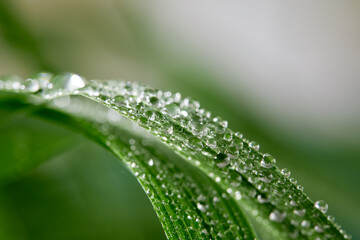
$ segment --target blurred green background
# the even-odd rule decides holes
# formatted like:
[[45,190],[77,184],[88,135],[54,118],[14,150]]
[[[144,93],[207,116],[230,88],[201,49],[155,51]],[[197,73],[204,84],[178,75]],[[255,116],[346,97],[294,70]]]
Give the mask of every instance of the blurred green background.
[[[312,200],[324,199],[329,205],[329,212],[356,239],[360,238],[358,224],[360,220],[360,80],[360,3],[356,1],[304,1],[298,2],[278,1],[215,1],[115,0],[76,0],[0,0],[0,75],[17,74],[24,77],[40,71],[75,72],[89,79],[120,79],[143,82],[153,87],[176,91],[199,99],[204,107],[228,120],[231,128],[260,143],[263,152],[269,152],[276,156],[279,167],[288,167]],[[0,236],[10,236],[14,239],[165,239],[164,234],[149,201],[137,182],[115,158],[100,147],[75,133],[41,120],[29,118],[24,112],[11,113],[0,110],[0,161],[19,163],[11,171],[21,173],[23,167],[49,160],[20,178],[19,173],[7,181],[0,180]]]

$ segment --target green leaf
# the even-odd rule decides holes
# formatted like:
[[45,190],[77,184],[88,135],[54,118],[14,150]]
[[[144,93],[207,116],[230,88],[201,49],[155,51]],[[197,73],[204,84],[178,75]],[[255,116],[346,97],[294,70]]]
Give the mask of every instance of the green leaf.
[[0,89],[5,92],[16,93],[2,99],[0,107],[10,109],[30,109],[32,114],[58,122],[83,133],[101,144],[115,154],[135,175],[149,197],[169,239],[255,239],[250,221],[261,238],[278,239],[345,239],[349,238],[339,226],[326,216],[327,205],[322,201],[313,202],[303,192],[301,187],[286,169],[280,170],[275,166],[276,160],[269,154],[259,152],[260,147],[256,142],[245,139],[241,133],[235,133],[230,130],[226,121],[201,108],[199,102],[190,98],[183,98],[180,94],[152,89],[137,83],[114,81],[86,81],[78,75],[69,73],[53,77],[49,74],[40,74],[24,81],[16,77],[8,77],[0,81]]

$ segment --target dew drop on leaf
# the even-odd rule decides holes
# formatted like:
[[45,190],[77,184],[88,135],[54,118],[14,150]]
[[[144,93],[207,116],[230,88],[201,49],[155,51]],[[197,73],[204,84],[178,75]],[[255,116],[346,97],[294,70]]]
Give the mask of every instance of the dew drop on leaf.
[[40,90],[40,85],[38,80],[32,79],[27,79],[24,83],[25,90],[31,92],[36,92]]
[[272,221],[281,223],[279,222],[281,222],[285,219],[286,215],[285,211],[284,213],[277,211],[279,210],[275,210],[271,212],[269,216],[269,219]]
[[265,153],[267,154],[264,154],[262,159],[260,165],[265,168],[270,168],[274,166],[275,166],[276,160],[274,157],[269,154]]
[[293,213],[299,216],[302,217],[305,215],[306,210],[304,209],[296,209],[292,212],[295,212]]
[[314,205],[317,209],[319,209],[322,213],[326,213],[328,209],[328,206],[326,202],[322,200],[319,200],[315,202]]
[[290,178],[290,182],[296,185],[297,184],[297,180],[294,178]]
[[169,134],[173,134],[173,126],[172,125],[168,123],[164,123],[163,126],[164,131]]
[[178,117],[180,113],[180,108],[176,105],[178,104],[172,103],[165,106],[165,108],[167,113],[173,117]]
[[215,139],[213,138],[208,139],[206,141],[206,145],[211,148],[215,148],[217,145],[217,143]]
[[52,79],[51,82],[55,90],[59,89],[60,90],[66,90],[72,92],[77,89],[84,87],[85,87],[85,80],[80,76],[76,74],[69,73],[65,73],[57,76]]
[[206,209],[205,205],[201,204],[202,203],[197,203],[197,207],[200,211],[205,212],[206,210]]
[[45,72],[41,72],[43,73],[39,73],[31,77],[31,79],[35,79],[39,82],[40,86],[40,88],[45,89],[43,88],[47,88],[53,76],[53,74]]
[[190,138],[187,144],[191,149],[197,150],[201,150],[203,146],[203,143],[197,138],[193,137],[191,138]]
[[287,178],[289,178],[291,174],[291,173],[287,168],[283,168],[281,171],[282,174]]
[[335,223],[335,217],[331,215],[330,214],[327,218],[329,221],[333,223],[334,221]]
[[306,220],[303,220],[301,223],[301,227],[305,228],[309,228],[310,226],[310,222]]
[[324,231],[322,227],[317,225],[314,227],[314,229],[315,231],[320,233]]
[[238,190],[237,192],[236,190],[235,195],[236,200],[241,200],[242,198],[242,196],[240,192]]
[[228,159],[227,155],[223,153],[221,153],[217,154],[217,155],[214,160],[215,160],[216,165],[220,168],[223,168],[227,166],[228,164]]
[[223,137],[224,139],[225,140],[230,142],[233,138],[232,133],[230,132],[226,132]]
[[260,145],[254,141],[252,141],[249,143],[249,147],[257,151],[259,151],[260,147]]

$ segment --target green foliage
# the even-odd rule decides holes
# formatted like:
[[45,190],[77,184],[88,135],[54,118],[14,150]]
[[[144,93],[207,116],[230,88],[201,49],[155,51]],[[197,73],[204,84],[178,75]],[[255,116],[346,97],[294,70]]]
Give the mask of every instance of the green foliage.
[[[276,160],[269,154],[260,152],[258,144],[243,137],[242,133],[235,133],[229,129],[227,121],[215,116],[201,107],[199,102],[190,98],[184,98],[179,93],[165,92],[134,83],[117,81],[87,81],[75,74],[54,75],[42,73],[24,81],[12,75],[0,81],[0,88],[4,93],[0,99],[0,107],[9,111],[26,110],[27,113],[57,122],[84,134],[102,145],[118,157],[136,177],[151,201],[169,239],[254,239],[256,234],[261,239],[345,239],[349,238],[332,219],[326,216],[327,204],[322,201],[313,202],[303,193],[302,188],[286,169],[280,170],[275,166]],[[8,171],[0,177],[4,178],[12,175],[12,166],[7,166]]]

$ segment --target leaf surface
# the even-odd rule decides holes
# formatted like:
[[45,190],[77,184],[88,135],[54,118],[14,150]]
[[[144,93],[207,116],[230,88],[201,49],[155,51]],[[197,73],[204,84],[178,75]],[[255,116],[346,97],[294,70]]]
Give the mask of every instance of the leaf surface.
[[271,239],[327,239],[331,238],[342,239],[350,238],[326,216],[327,205],[322,201],[313,202],[303,192],[301,187],[286,169],[280,170],[275,166],[276,160],[269,154],[260,152],[260,146],[255,142],[244,138],[241,133],[235,133],[229,129],[226,121],[201,108],[200,103],[190,98],[183,98],[179,93],[165,92],[134,83],[115,81],[86,81],[78,75],[69,73],[53,77],[49,74],[40,74],[25,81],[15,77],[9,77],[0,82],[0,87],[3,91],[16,93],[14,99],[6,98],[1,105],[11,109],[22,108],[31,108],[33,114],[56,121],[84,133],[104,146],[121,159],[137,178],[149,197],[169,239],[254,239],[255,235],[249,223],[251,221],[262,237],[267,235]]

